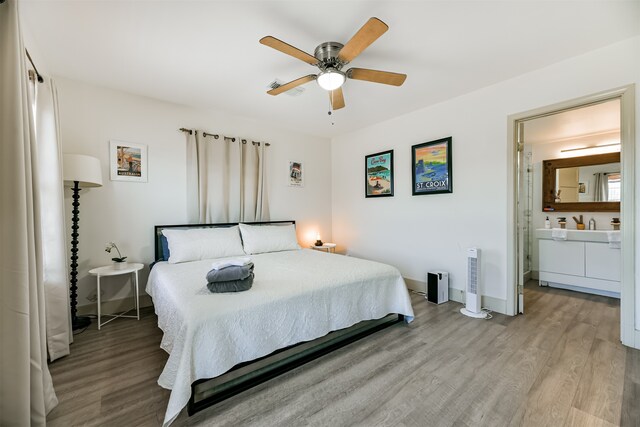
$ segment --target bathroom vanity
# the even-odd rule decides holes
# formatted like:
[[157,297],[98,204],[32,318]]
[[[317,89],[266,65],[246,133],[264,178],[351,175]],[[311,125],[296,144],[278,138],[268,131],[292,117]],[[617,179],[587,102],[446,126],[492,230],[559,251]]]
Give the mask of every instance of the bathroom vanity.
[[553,229],[537,229],[536,234],[539,244],[539,280],[541,286],[549,286],[620,298],[621,266],[621,250],[617,248],[610,248],[608,230],[567,230],[567,240],[553,240]]

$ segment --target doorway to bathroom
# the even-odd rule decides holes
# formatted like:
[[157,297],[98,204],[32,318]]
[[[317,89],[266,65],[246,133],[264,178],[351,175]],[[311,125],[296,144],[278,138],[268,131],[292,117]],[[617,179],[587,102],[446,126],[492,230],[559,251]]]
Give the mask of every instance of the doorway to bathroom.
[[510,149],[513,160],[510,176],[512,199],[510,214],[514,221],[510,228],[510,278],[513,288],[509,287],[508,304],[512,304],[513,313],[525,313],[525,286],[546,286],[616,298],[622,302],[621,323],[629,345],[633,345],[635,292],[634,285],[634,181],[633,86],[619,89],[523,113],[509,117]]
[[[522,177],[519,197],[523,231],[523,283],[530,284],[534,281],[541,285],[619,298],[621,269],[620,241],[608,242],[619,237],[620,233],[605,233],[619,227],[621,194],[620,135],[620,99],[614,99],[521,122],[523,164],[521,170]],[[612,246],[612,251],[603,251],[604,246]],[[584,229],[584,233],[573,233]]]

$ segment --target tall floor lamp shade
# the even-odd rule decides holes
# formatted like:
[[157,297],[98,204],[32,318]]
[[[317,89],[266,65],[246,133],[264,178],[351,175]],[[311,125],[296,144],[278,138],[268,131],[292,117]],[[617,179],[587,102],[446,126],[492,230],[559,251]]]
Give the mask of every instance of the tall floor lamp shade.
[[82,188],[98,187],[102,186],[102,176],[101,167],[99,159],[90,156],[74,154],[63,154],[63,177],[65,186],[71,187],[73,192],[72,228],[71,241],[70,304],[72,324],[73,330],[81,329],[87,327],[92,321],[87,317],[78,317],[76,308],[77,304],[77,272],[79,225],[79,193]]

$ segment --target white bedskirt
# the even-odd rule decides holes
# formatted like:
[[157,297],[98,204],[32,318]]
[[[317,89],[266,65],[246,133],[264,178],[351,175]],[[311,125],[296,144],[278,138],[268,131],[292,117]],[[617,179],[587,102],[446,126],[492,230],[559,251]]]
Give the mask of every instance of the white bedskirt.
[[152,297],[159,324],[164,333],[161,346],[170,356],[158,381],[160,386],[172,390],[163,425],[169,425],[187,404],[191,393],[191,385],[195,380],[218,377],[240,362],[250,361],[269,354],[280,348],[321,337],[332,331],[349,327],[361,321],[381,318],[390,313],[403,314],[409,323],[413,318],[413,311],[404,281],[397,269],[386,264],[305,249],[301,250],[262,254],[251,256],[255,266],[255,280],[250,291],[230,294],[212,294],[206,287],[206,274],[210,269],[212,259],[178,264],[158,263],[151,271],[146,290]]

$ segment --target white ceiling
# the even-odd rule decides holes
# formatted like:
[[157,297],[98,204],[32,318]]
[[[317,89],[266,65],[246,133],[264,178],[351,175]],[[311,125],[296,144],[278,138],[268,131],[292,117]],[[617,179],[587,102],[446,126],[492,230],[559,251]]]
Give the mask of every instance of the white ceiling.
[[611,101],[559,113],[525,122],[524,135],[527,144],[538,144],[565,140],[583,137],[614,134],[619,137],[620,125],[620,101],[616,99]]
[[[331,136],[360,128],[403,114],[639,34],[640,1],[323,1],[148,1],[47,1],[21,0],[22,20],[52,74],[177,103],[220,110],[271,123],[276,126],[321,136]],[[346,42],[370,16],[376,16],[389,24],[390,30],[351,63],[353,67],[372,68],[409,74],[406,83],[401,88],[351,80],[344,87],[346,107],[329,118],[329,96],[313,82],[305,86],[306,91],[299,97],[266,95],[266,86],[275,78],[287,81],[315,72],[316,68],[258,43],[262,36],[271,35],[312,54],[315,46],[324,41]]]

